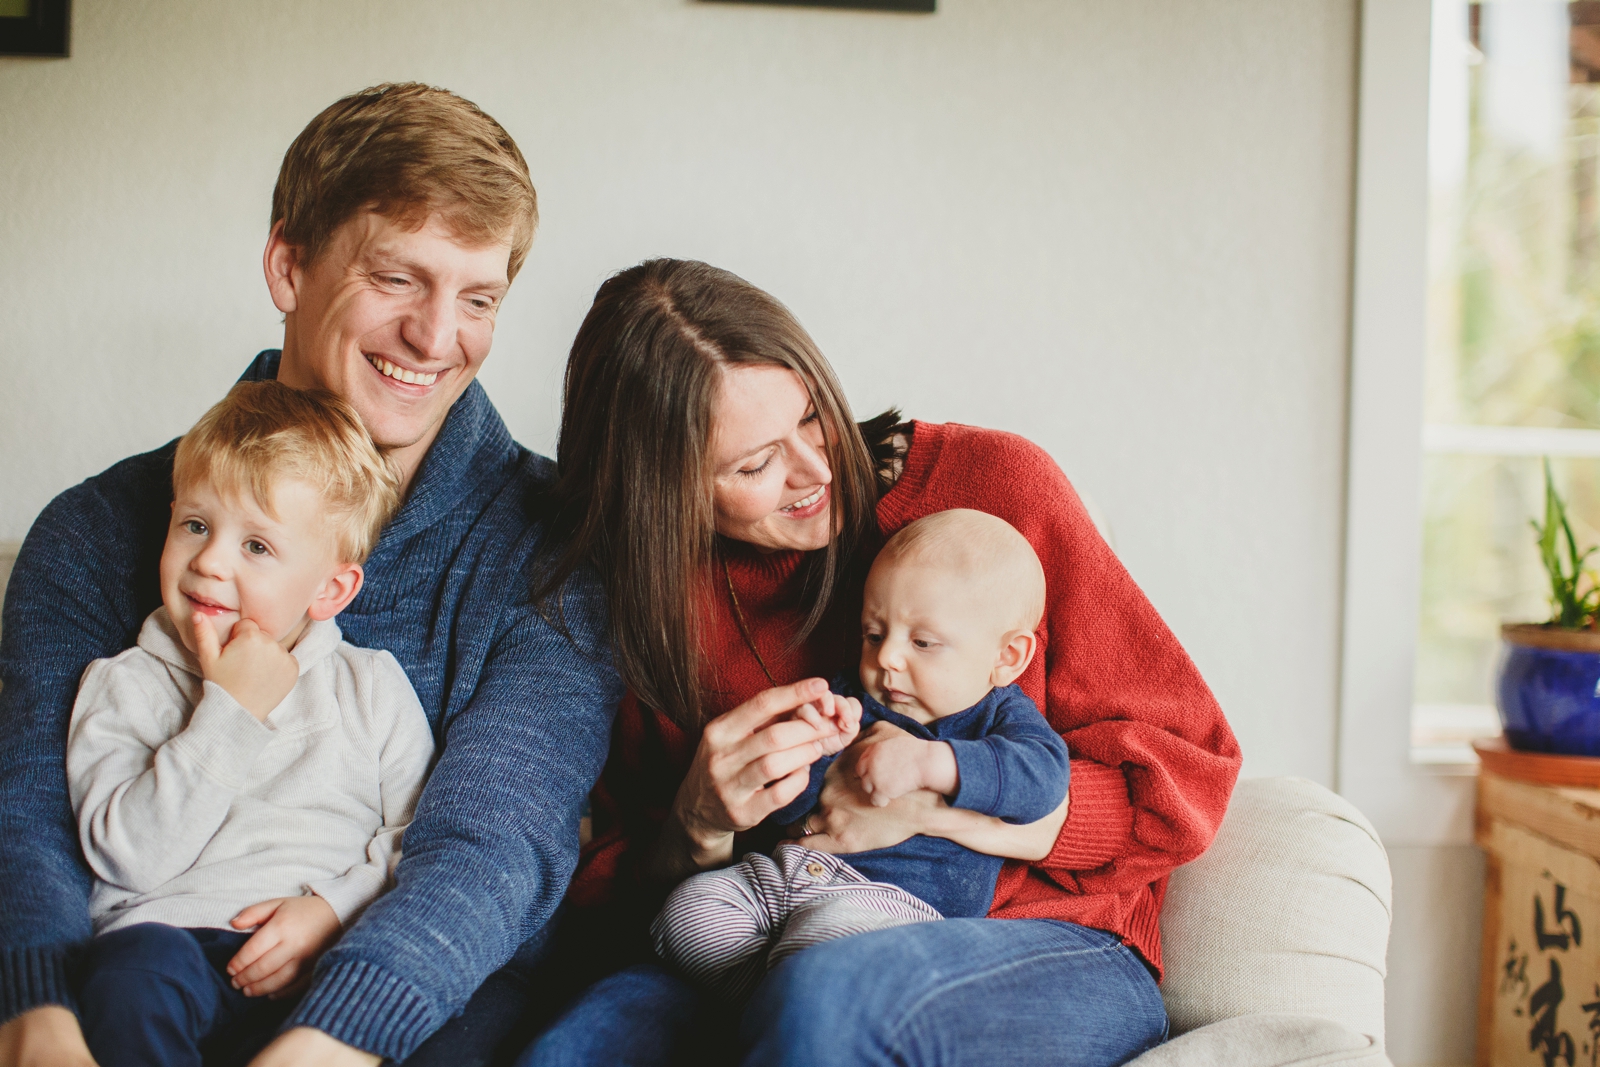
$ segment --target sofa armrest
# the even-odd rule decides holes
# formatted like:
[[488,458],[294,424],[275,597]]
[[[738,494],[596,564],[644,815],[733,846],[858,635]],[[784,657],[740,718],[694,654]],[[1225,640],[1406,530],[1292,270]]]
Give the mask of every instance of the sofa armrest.
[[1278,1013],[1262,1013],[1226,1019],[1186,1033],[1134,1059],[1126,1067],[1335,1067],[1393,1067],[1379,1043],[1372,1037],[1354,1032],[1335,1022],[1321,1017]]

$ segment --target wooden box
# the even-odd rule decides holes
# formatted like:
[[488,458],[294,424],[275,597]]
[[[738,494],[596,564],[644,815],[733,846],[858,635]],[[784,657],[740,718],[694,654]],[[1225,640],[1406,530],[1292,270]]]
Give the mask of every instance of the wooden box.
[[1478,745],[1484,764],[1478,781],[1475,838],[1487,855],[1476,1062],[1482,1067],[1552,1067],[1556,1064],[1600,1067],[1600,759],[1514,753],[1498,742]]

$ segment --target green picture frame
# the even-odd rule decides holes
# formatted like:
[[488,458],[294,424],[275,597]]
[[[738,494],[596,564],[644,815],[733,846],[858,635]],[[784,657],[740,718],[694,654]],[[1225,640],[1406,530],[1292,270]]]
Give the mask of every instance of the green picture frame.
[[0,56],[23,56],[66,57],[70,54],[70,0],[26,0],[25,4],[11,3],[6,5],[8,10],[22,9],[24,13],[0,15]]

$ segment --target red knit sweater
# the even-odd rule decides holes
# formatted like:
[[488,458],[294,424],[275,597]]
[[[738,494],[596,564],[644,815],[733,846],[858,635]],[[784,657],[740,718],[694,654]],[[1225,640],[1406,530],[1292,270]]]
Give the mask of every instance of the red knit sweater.
[[[1047,577],[1047,608],[1038,632],[1039,652],[1018,683],[1066,740],[1072,757],[1068,817],[1051,854],[1038,863],[1006,862],[999,877],[990,917],[1064,919],[1117,934],[1160,971],[1159,914],[1169,872],[1207,848],[1225,812],[1242,757],[1223,713],[1189,658],[1096,530],[1066,477],[1042,449],[1015,435],[957,425],[917,423],[900,480],[878,505],[877,518],[884,537],[922,516],[957,506],[985,511],[1006,519],[1030,540]],[[614,899],[665,819],[699,739],[628,696],[619,710],[610,757],[594,796],[594,837],[584,851],[570,896],[580,907]],[[788,647],[802,617],[795,602],[799,554],[735,550],[729,558],[730,575],[760,654],[780,685],[852,667],[858,657],[859,629],[850,604],[796,650]],[[708,659],[715,673],[710,711],[720,715],[770,685],[745,642],[726,596],[717,598]]]

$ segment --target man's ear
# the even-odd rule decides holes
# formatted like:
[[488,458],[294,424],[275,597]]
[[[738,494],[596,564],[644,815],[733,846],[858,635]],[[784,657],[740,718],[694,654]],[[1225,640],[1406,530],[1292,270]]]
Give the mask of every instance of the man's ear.
[[272,226],[263,256],[263,267],[268,288],[276,308],[285,315],[297,310],[298,299],[297,290],[301,275],[300,249],[286,241],[283,235],[283,220],[279,221]]
[[1009,685],[1024,672],[1031,662],[1037,649],[1037,638],[1033,632],[1024,630],[1014,630],[1005,635],[990,677],[991,687],[1003,687]]
[[346,607],[360,591],[364,580],[363,568],[359,564],[347,563],[341,565],[324,583],[307,611],[312,619],[320,621],[331,619]]

